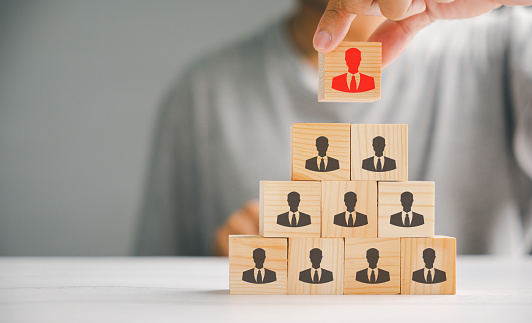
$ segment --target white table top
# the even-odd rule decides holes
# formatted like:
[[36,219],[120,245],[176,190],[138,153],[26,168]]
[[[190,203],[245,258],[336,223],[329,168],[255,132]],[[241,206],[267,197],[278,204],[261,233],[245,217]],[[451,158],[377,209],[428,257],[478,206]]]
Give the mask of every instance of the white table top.
[[0,322],[158,322],[276,322],[280,321],[307,322],[335,322],[341,320],[348,322],[410,321],[439,322],[532,322],[532,257],[520,260],[486,257],[459,257],[457,264],[457,295],[433,296],[381,295],[294,296],[290,295],[274,296],[250,296],[228,295],[228,261],[224,258],[189,258],[169,257],[165,258],[0,258]]

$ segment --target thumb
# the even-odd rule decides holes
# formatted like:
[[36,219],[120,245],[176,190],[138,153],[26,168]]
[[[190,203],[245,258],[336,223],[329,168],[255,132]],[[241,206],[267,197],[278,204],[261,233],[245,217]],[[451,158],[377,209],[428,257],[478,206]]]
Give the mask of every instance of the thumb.
[[350,27],[352,21],[356,15],[348,12],[342,4],[342,0],[330,0],[321,18],[313,39],[314,48],[319,52],[326,53],[331,51],[338,46],[340,42],[344,39]]
[[384,68],[394,61],[406,48],[411,41],[418,32],[435,20],[430,15],[424,12],[399,21],[387,20],[372,34],[368,40],[368,42],[382,42],[382,67]]

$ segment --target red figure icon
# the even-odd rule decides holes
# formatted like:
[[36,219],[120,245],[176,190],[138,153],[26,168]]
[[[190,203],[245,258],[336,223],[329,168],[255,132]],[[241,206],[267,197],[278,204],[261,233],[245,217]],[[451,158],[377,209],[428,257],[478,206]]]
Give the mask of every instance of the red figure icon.
[[332,88],[339,91],[353,93],[366,92],[375,89],[375,85],[374,78],[359,72],[359,68],[361,60],[361,52],[356,48],[350,48],[345,53],[345,58],[348,69],[348,73],[337,76],[332,79]]

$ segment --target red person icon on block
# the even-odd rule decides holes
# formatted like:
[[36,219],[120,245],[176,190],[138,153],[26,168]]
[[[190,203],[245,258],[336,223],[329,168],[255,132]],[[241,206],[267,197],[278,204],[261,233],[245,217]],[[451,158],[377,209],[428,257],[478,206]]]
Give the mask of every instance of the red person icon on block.
[[335,77],[332,80],[332,88],[339,91],[353,93],[366,92],[375,89],[375,85],[374,78],[359,72],[359,68],[361,60],[361,52],[356,48],[350,48],[345,53],[346,64],[348,68],[348,72]]

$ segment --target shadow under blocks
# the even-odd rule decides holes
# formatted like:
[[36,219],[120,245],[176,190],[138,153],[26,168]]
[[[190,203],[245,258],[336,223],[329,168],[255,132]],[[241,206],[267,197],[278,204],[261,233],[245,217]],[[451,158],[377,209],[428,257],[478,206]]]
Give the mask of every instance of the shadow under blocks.
[[[407,136],[407,125],[369,124],[316,124],[307,123],[292,125],[291,148],[291,181],[260,181],[260,201],[259,236],[229,236],[230,294],[296,294],[301,295],[376,294],[456,294],[456,238],[434,235],[435,211],[435,183],[431,181],[408,181]],[[371,86],[371,81],[360,74],[347,88],[343,75],[335,86],[348,91]],[[355,50],[350,55],[359,55]]]

